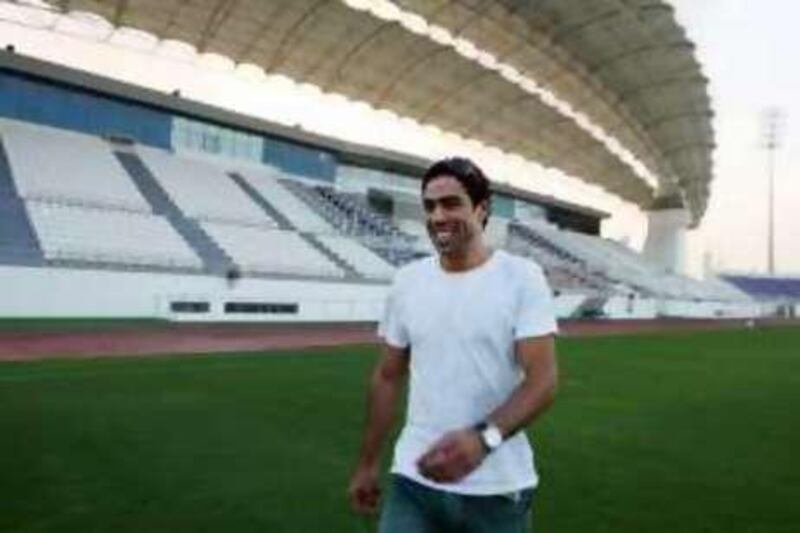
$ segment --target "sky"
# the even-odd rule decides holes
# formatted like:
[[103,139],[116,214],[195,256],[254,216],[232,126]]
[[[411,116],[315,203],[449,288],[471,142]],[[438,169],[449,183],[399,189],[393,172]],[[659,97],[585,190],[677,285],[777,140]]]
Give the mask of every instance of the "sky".
[[[745,272],[765,272],[767,252],[767,153],[762,147],[764,109],[778,106],[786,116],[782,145],[775,155],[775,212],[776,272],[800,275],[800,99],[800,67],[796,66],[800,48],[800,35],[795,26],[800,14],[800,1],[781,0],[672,0],[679,21],[686,27],[710,83],[717,147],[714,153],[714,177],[709,208],[699,228],[688,234],[689,272],[700,277],[708,261],[718,270]],[[457,152],[472,154],[499,181],[596,207],[614,214],[603,226],[603,234],[641,248],[646,232],[646,214],[589,184],[472,141],[464,140],[335,95],[322,95],[315,87],[274,76],[212,54],[199,56],[181,43],[149,41],[138,32],[112,32],[97,21],[63,20],[54,27],[46,15],[19,18],[19,13],[0,2],[0,46],[13,41],[19,52],[167,92],[179,87],[184,97],[270,119],[368,144],[380,137],[396,148],[432,158]],[[271,98],[263,98],[264,91],[269,89]],[[383,135],[372,135],[377,126]],[[343,131],[342,124],[353,126]]]
[[765,108],[776,107],[782,110],[784,117],[782,147],[775,152],[775,263],[777,273],[800,274],[800,64],[797,59],[800,54],[800,34],[796,25],[800,17],[800,2],[787,0],[672,0],[679,20],[697,46],[697,53],[710,82],[717,146],[714,155],[715,167],[710,206],[699,230],[690,237],[695,250],[707,249],[716,268],[752,272],[765,272],[767,263],[768,178],[767,153],[763,148]]

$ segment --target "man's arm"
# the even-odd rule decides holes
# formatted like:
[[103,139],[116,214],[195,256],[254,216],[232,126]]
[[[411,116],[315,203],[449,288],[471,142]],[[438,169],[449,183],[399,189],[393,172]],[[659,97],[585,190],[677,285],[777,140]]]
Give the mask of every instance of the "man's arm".
[[487,421],[497,426],[505,438],[528,425],[549,407],[554,402],[558,381],[558,374],[553,335],[521,339],[515,342],[515,356],[524,373],[524,379],[508,399],[489,416]]
[[370,513],[376,511],[380,495],[378,467],[380,463],[381,450],[392,425],[398,396],[406,380],[408,372],[409,357],[407,349],[396,348],[386,344],[382,356],[375,368],[370,379],[367,410],[367,419],[358,462],[350,483],[348,491],[353,507],[358,513]]
[[[553,403],[557,387],[558,375],[553,336],[546,336],[521,339],[515,342],[515,356],[524,373],[524,379],[507,399],[485,419],[498,427],[505,438],[524,427],[535,419]],[[419,459],[418,466],[422,474],[432,480],[443,483],[457,481],[473,471],[485,458],[486,452],[479,435],[473,428],[467,428],[447,434]]]

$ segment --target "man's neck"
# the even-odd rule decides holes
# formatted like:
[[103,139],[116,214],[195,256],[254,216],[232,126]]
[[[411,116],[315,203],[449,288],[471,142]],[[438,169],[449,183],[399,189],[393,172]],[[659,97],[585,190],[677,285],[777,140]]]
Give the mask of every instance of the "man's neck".
[[482,241],[480,243],[467,249],[464,254],[441,254],[439,258],[441,267],[448,272],[464,272],[478,267],[484,264],[492,256],[492,251]]

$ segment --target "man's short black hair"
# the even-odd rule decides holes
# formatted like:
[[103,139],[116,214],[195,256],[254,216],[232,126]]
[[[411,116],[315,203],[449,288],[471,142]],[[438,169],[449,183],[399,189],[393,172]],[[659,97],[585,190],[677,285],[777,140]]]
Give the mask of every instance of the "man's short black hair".
[[488,221],[491,205],[491,192],[489,180],[480,168],[472,160],[462,157],[453,157],[440,160],[431,165],[422,177],[422,191],[424,192],[429,182],[436,178],[447,175],[453,177],[463,186],[471,200],[473,207],[477,207],[481,202],[485,202],[487,216],[483,224],[485,228]]

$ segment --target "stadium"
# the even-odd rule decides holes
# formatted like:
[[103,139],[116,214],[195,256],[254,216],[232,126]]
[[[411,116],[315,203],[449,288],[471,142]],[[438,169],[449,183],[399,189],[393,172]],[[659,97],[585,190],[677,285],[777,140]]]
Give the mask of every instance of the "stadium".
[[[0,414],[4,502],[0,531],[108,530],[359,531],[372,527],[348,515],[341,494],[357,441],[365,372],[376,353],[374,329],[396,270],[432,252],[420,203],[420,177],[433,160],[456,153],[474,158],[493,179],[492,215],[486,232],[492,246],[532,259],[544,268],[566,336],[562,341],[565,404],[536,434],[552,483],[542,495],[542,531],[788,531],[800,518],[785,502],[799,497],[797,475],[783,470],[799,437],[792,418],[799,388],[789,355],[800,342],[793,318],[800,315],[800,280],[744,276],[698,279],[687,274],[686,233],[700,224],[708,207],[715,143],[708,83],[692,43],[667,2],[656,0],[340,0],[20,0],[0,2]],[[606,225],[620,222],[614,207],[638,213],[640,248],[607,236]],[[58,46],[67,42],[98,60],[91,68]],[[662,508],[678,491],[688,501],[669,514]],[[737,507],[753,487],[770,493]],[[753,375],[749,359],[756,351],[763,366]],[[208,88],[220,80],[233,84],[228,92]]]

